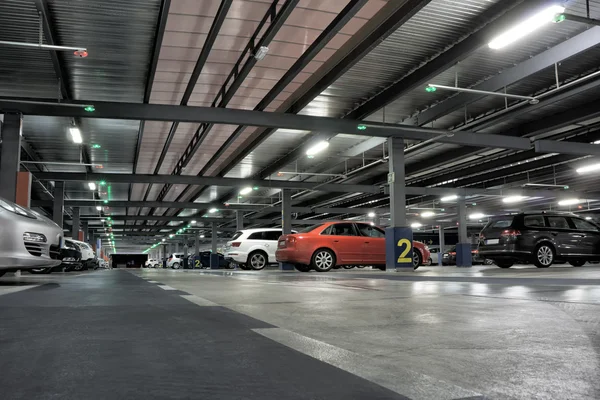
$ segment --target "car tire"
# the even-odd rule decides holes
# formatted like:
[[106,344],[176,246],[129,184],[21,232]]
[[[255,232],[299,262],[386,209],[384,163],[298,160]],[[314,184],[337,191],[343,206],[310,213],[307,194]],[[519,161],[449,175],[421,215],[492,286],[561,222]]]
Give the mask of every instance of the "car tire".
[[573,260],[568,263],[574,267],[579,267],[583,266],[586,262],[586,260]]
[[74,264],[73,269],[75,271],[82,271],[84,267],[83,268],[83,263],[79,263],[75,265]]
[[52,267],[48,268],[43,268],[29,269],[28,271],[32,274],[50,274],[52,271]]
[[173,262],[172,269],[178,269],[180,268],[180,264],[176,262],[174,264]]
[[513,262],[509,261],[494,261],[495,264],[499,267],[504,269],[511,268],[514,264]]
[[311,266],[318,272],[327,272],[331,270],[336,264],[336,259],[335,255],[331,250],[327,249],[318,249],[313,255],[311,259]]
[[416,249],[413,249],[413,262],[412,262],[414,271],[415,270],[418,269],[422,264],[422,257],[420,251]]
[[250,253],[248,257],[247,264],[252,270],[263,270],[268,263],[268,255],[262,251],[255,251]]
[[309,265],[300,264],[296,264],[295,266],[294,264],[295,269],[300,272],[309,272],[311,268]]
[[534,265],[538,268],[547,268],[551,266],[555,259],[555,251],[553,247],[548,243],[541,243],[535,248],[534,255],[534,261],[533,259]]
[[361,269],[366,267],[366,265],[359,265],[356,267]]

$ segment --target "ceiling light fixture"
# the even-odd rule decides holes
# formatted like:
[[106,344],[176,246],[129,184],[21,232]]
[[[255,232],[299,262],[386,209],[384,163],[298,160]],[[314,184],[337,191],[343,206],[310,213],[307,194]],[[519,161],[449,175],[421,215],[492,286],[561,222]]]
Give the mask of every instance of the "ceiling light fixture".
[[431,211],[424,211],[426,212],[422,212],[421,215],[422,218],[430,218],[435,216],[436,215],[435,212]]
[[483,213],[474,213],[470,215],[469,218],[473,220],[478,220],[486,217],[485,216]]
[[423,224],[416,222],[411,224],[411,228],[417,229],[423,226],[421,225]]
[[515,196],[510,196],[503,198],[503,202],[508,204],[521,202],[522,201],[526,199],[526,197],[524,196],[517,195]]
[[368,215],[369,218],[374,218],[376,216],[375,212],[369,212]]
[[191,223],[191,224],[195,224],[198,222],[196,220],[192,220]]
[[269,50],[270,49],[266,46],[263,46],[259,47],[254,55],[254,58],[259,61],[264,59],[267,54]]
[[458,199],[458,196],[456,195],[450,195],[448,196],[443,197],[439,200],[442,202],[450,202],[454,201]]
[[219,211],[217,208],[211,208],[210,210],[209,208],[209,213],[215,213]]
[[251,187],[246,187],[242,189],[239,192],[240,195],[246,195],[252,192],[253,190],[253,188]]
[[89,189],[93,191],[96,190],[97,187],[95,183],[93,182],[88,182],[88,185]]
[[200,238],[205,238],[205,235],[200,235]]
[[588,216],[584,218],[587,220],[592,220],[592,217]]
[[96,210],[99,211],[103,210],[102,209],[102,207],[100,206],[96,206]]
[[564,200],[560,200],[558,203],[559,206],[565,206],[576,205],[581,203],[585,201],[584,200],[578,199],[566,199]]
[[600,171],[600,163],[595,163],[597,164],[593,164],[579,168],[575,171],[580,174],[585,174],[591,172]]
[[82,138],[80,129],[77,127],[70,127],[69,130],[72,140],[74,143],[81,144],[82,142]]
[[317,154],[323,151],[329,147],[329,141],[324,140],[317,143],[311,147],[306,151],[306,155],[309,157],[313,157]]
[[521,39],[539,29],[553,22],[557,14],[561,14],[565,11],[565,7],[555,4],[541,11],[495,38],[489,43],[489,47],[495,50],[503,48]]

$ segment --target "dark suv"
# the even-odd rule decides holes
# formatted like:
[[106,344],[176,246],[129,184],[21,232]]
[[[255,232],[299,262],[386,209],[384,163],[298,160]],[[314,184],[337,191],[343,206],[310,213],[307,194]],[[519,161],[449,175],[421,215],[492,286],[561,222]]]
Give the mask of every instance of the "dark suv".
[[574,266],[582,266],[588,261],[595,261],[600,260],[600,228],[592,223],[573,214],[569,213],[539,212],[535,213],[525,213],[493,218],[480,233],[479,252],[480,256],[491,259],[501,268],[509,268],[516,262],[532,262],[539,268],[546,268],[558,261],[565,261]]

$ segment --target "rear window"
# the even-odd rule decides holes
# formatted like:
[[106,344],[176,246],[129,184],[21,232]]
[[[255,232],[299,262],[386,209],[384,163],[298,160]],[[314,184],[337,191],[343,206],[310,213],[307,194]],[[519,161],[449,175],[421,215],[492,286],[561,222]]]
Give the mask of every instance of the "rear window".
[[237,232],[235,232],[231,239],[232,240],[238,239],[243,233],[244,232],[239,231]]
[[254,232],[250,234],[247,239],[250,240],[262,240],[263,238],[263,233],[265,232]]
[[512,218],[494,220],[490,222],[489,228],[506,228],[511,226],[512,224],[513,218],[511,217]]
[[277,241],[282,234],[282,231],[265,231],[264,233],[263,231],[264,237],[264,239],[270,241]]
[[307,233],[312,231],[318,228],[323,226],[323,224],[315,224],[317,225],[312,225],[304,228],[298,231],[298,233]]

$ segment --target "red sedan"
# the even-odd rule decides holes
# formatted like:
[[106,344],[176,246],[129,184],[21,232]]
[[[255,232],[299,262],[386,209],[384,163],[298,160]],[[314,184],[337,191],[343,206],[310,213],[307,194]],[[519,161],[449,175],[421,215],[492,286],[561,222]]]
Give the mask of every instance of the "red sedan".
[[[371,265],[384,269],[386,264],[385,243],[385,232],[381,228],[365,223],[346,222],[330,222],[308,227],[298,233],[281,236],[278,241],[278,248],[276,252],[276,261],[294,264],[297,270],[307,272],[311,269],[321,272],[330,271],[334,266],[357,265]],[[430,258],[429,250],[423,243],[413,241],[413,266],[418,267]]]

